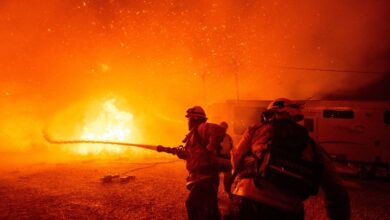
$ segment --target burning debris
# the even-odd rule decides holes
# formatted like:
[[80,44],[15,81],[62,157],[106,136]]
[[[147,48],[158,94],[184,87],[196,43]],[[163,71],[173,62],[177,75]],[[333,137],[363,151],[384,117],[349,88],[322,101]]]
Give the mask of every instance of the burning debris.
[[[133,115],[132,113],[121,110],[116,106],[115,99],[111,99],[103,102],[101,106],[97,106],[97,109],[93,109],[92,111],[86,113],[85,124],[83,128],[81,139],[88,140],[101,140],[124,141],[128,141],[132,139],[134,127],[133,122]],[[124,152],[123,146],[115,145],[94,145],[94,146],[83,144],[85,145],[78,145],[78,147],[74,149],[76,153],[84,155],[91,154],[98,154],[101,152],[118,154]]]

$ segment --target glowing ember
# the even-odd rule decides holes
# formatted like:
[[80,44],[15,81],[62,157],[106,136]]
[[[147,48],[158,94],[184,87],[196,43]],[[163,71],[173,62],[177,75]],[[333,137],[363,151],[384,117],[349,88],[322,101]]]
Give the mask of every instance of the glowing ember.
[[[110,99],[112,100],[105,101],[102,106],[100,111],[97,113],[96,117],[92,118],[83,128],[83,134],[81,135],[81,139],[88,140],[121,141],[130,141],[132,134],[132,125],[133,116],[131,113],[118,109],[115,103],[115,99]],[[77,153],[85,155],[88,154],[111,153],[120,153],[124,151],[124,148],[121,146],[107,145],[92,145],[84,144],[79,146],[76,150]]]

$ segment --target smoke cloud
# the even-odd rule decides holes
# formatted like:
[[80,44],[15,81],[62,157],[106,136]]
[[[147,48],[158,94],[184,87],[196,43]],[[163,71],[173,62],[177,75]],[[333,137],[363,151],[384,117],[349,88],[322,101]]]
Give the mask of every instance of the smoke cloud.
[[[0,114],[1,119],[0,150],[31,148],[37,141],[41,141],[41,128],[60,112],[76,103],[85,103],[110,97],[126,100],[124,106],[142,121],[149,134],[145,142],[162,141],[169,144],[177,143],[186,130],[184,115],[186,108],[195,105],[205,105],[230,99],[272,99],[280,96],[298,99],[331,97],[352,98],[364,87],[371,88],[387,76],[390,69],[390,17],[390,4],[387,0],[371,1],[304,1],[282,2],[278,1],[228,0],[153,1],[88,0],[31,0],[19,1],[3,0],[0,4]],[[377,73],[358,73],[297,70],[292,67],[364,71]],[[389,100],[390,95],[380,96]],[[380,93],[384,90],[374,90]]]

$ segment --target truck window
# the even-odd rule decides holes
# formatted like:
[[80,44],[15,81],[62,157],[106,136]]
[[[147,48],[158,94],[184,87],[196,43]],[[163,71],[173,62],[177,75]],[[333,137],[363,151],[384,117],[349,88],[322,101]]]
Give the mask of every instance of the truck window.
[[313,132],[314,130],[314,120],[310,118],[305,118],[304,121],[304,126],[309,132]]
[[354,111],[350,110],[334,110],[328,109],[323,111],[323,117],[326,118],[346,119],[353,119],[354,117]]
[[233,130],[235,134],[240,135],[244,133],[244,132],[248,127],[249,126],[254,124],[260,122],[261,118],[261,115],[265,108],[251,107],[235,107],[234,109],[234,113]]
[[390,111],[385,111],[384,114],[384,123],[386,124],[390,124]]

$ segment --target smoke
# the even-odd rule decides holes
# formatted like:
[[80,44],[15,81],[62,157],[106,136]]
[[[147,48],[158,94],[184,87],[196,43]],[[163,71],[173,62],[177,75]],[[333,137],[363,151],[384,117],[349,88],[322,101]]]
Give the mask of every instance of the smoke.
[[[110,94],[124,98],[146,122],[148,130],[163,136],[175,131],[174,140],[187,129],[183,117],[185,109],[194,105],[206,105],[228,99],[271,99],[277,97],[287,97],[299,99],[329,97],[349,97],[361,88],[374,85],[383,78],[385,74],[376,74],[304,71],[285,68],[285,66],[384,72],[389,70],[390,30],[388,23],[390,12],[390,4],[387,0],[371,1],[298,1],[290,2],[268,1],[204,0],[188,1],[170,0],[166,1],[74,0],[33,0],[19,1],[3,0],[0,4],[0,102],[3,107],[0,111],[2,120],[1,130],[3,143],[11,139],[16,142],[28,140],[23,146],[31,149],[31,136],[37,137],[40,129],[52,116],[77,102],[97,100]],[[10,148],[1,144],[0,149]],[[157,137],[153,140],[168,140]]]

